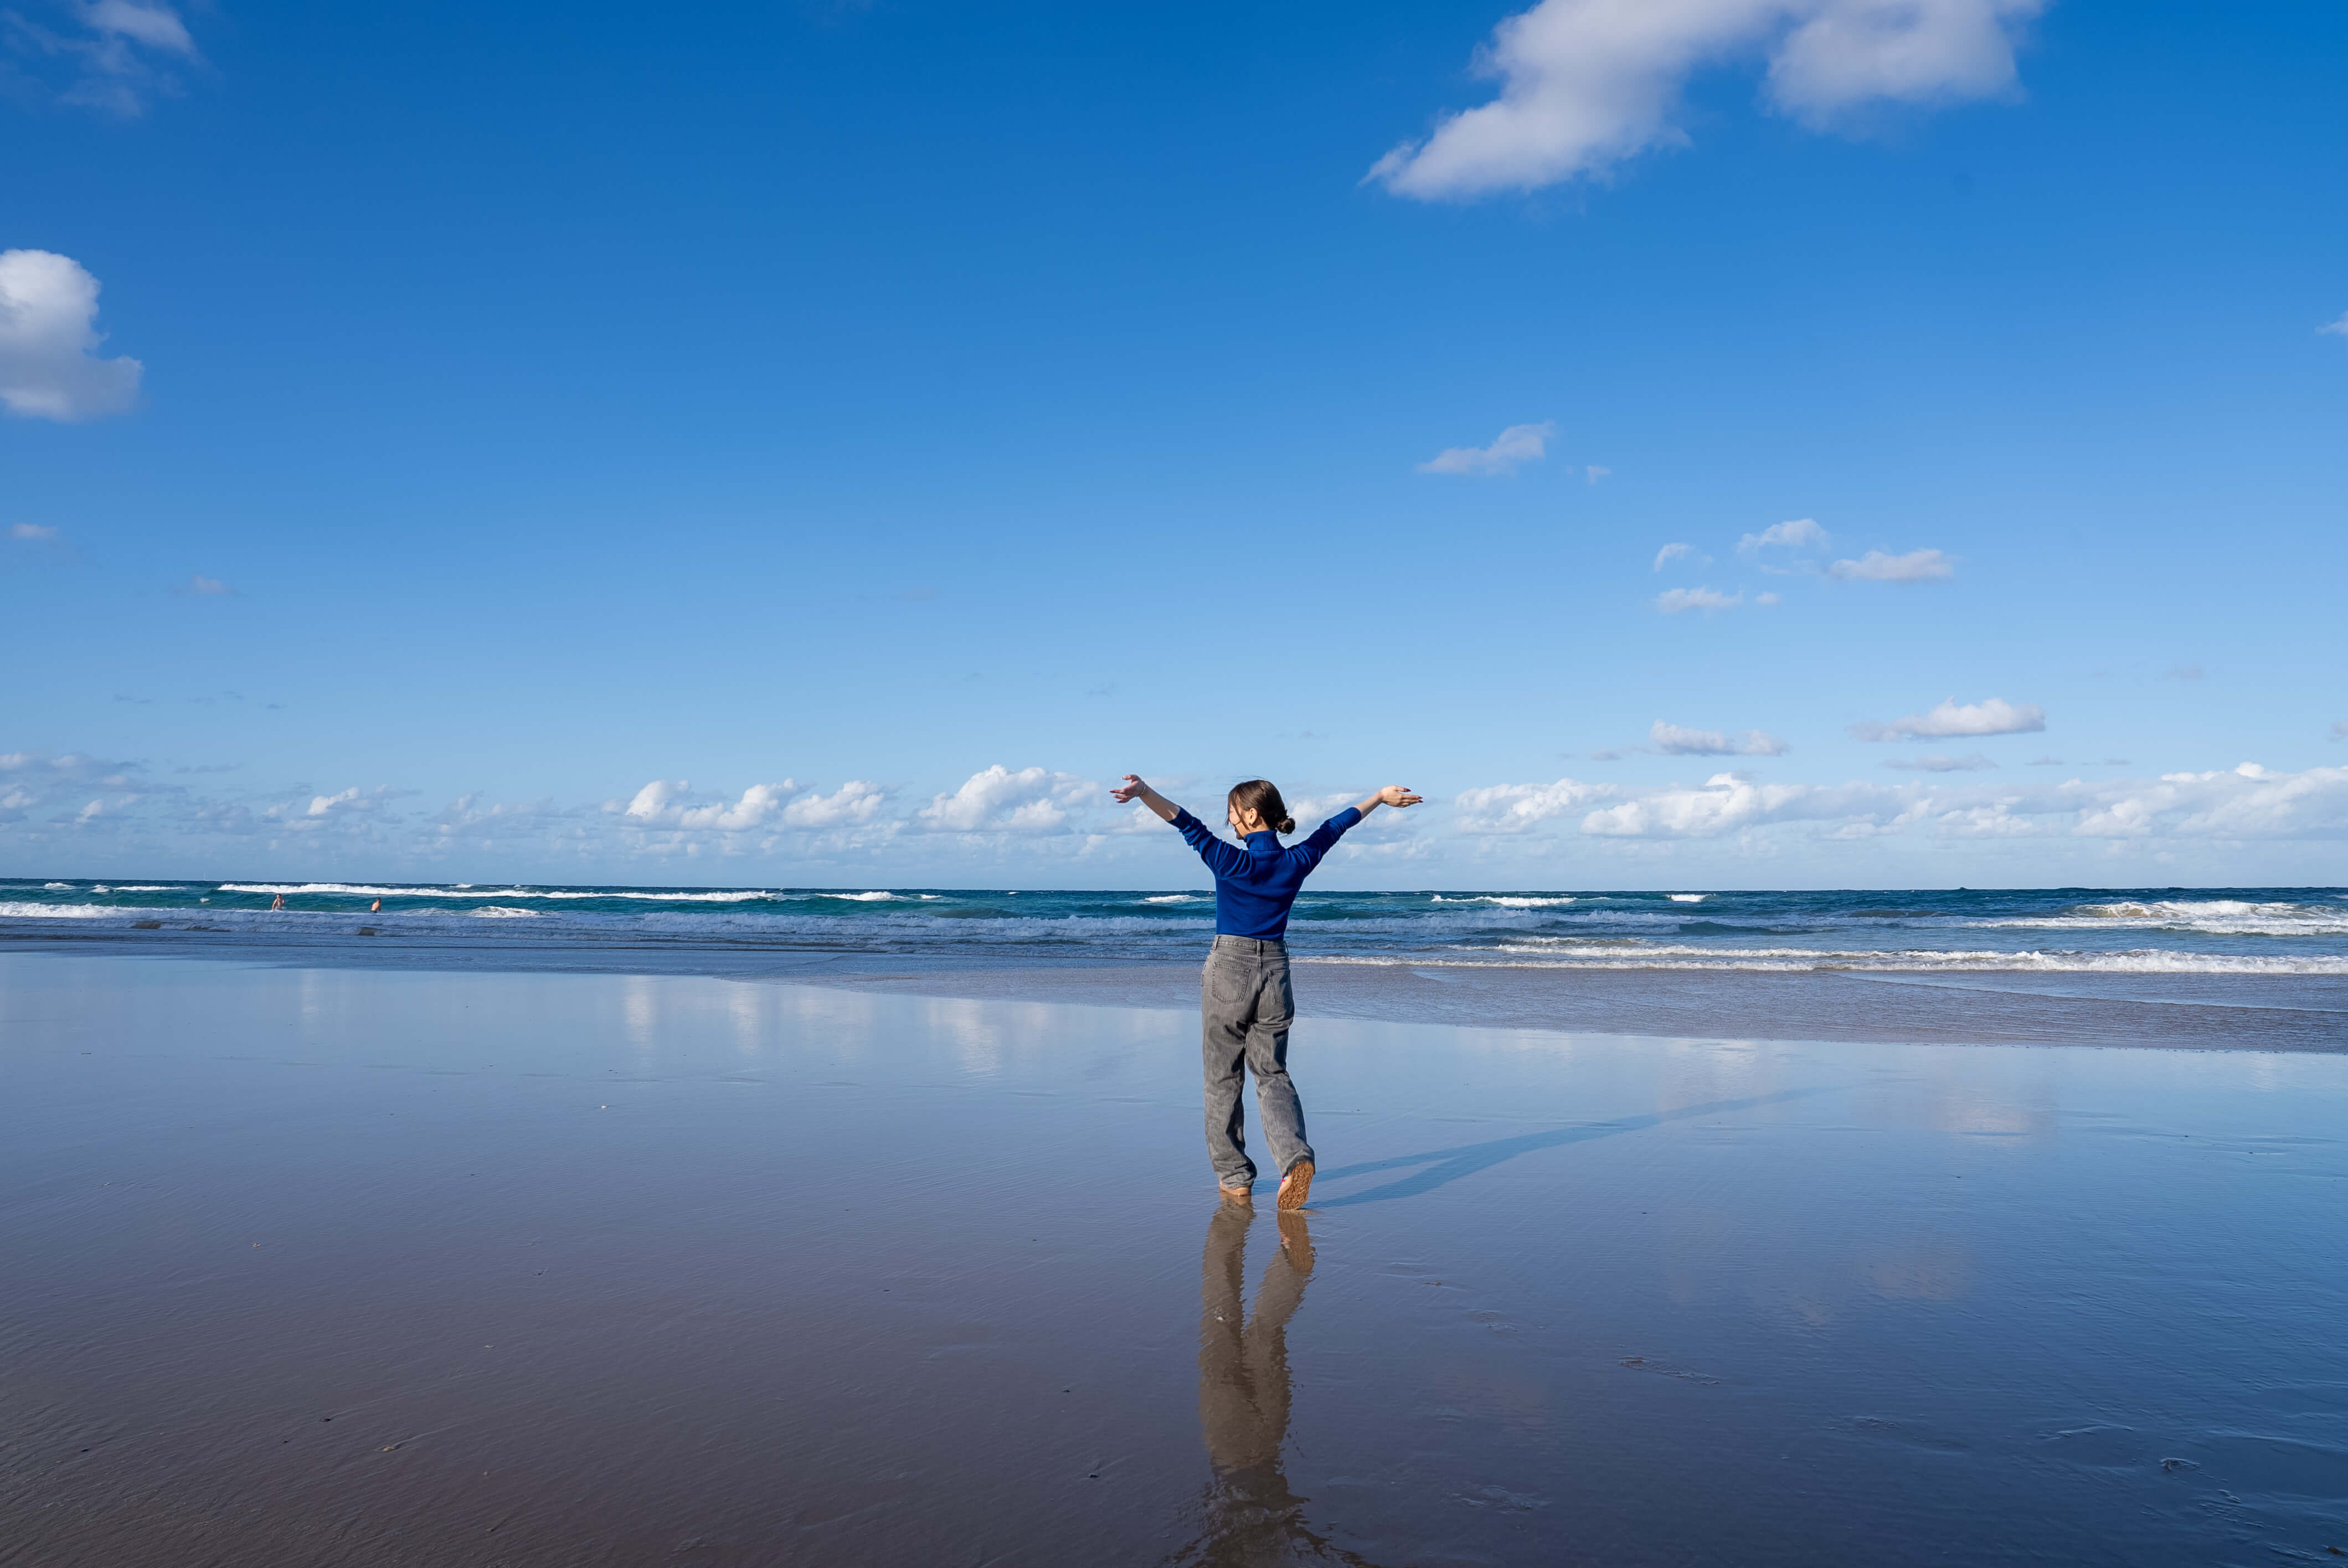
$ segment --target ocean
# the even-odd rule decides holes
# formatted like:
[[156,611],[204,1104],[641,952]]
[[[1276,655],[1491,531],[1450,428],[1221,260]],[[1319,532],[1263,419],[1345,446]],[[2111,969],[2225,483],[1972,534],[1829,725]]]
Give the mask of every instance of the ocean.
[[[142,948],[368,948],[372,964],[465,952],[593,969],[696,968],[721,956],[732,970],[758,957],[862,956],[976,968],[1196,961],[1212,935],[1213,898],[1208,891],[630,886],[52,878],[0,881],[0,943],[135,942]],[[2348,888],[1751,891],[1307,892],[1297,901],[1288,939],[1302,964],[1462,970],[1836,972],[1910,977],[1961,974],[2348,978]]]

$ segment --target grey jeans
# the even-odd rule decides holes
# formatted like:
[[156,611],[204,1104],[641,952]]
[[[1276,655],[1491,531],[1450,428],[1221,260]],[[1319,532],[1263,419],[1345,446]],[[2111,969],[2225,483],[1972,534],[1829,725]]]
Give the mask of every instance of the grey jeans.
[[1218,935],[1202,974],[1202,1054],[1205,1085],[1205,1131],[1210,1161],[1221,1186],[1250,1185],[1258,1172],[1243,1143],[1241,1091],[1247,1071],[1255,1073],[1262,1129],[1278,1170],[1283,1176],[1297,1161],[1313,1158],[1298,1097],[1286,1070],[1287,1038],[1294,1009],[1288,959],[1283,942]]

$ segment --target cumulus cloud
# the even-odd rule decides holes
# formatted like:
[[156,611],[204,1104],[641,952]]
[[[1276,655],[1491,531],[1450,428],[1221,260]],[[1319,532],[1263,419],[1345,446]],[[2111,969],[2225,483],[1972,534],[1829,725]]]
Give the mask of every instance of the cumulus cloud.
[[1566,777],[1550,784],[1508,784],[1473,788],[1461,792],[1453,801],[1453,826],[1457,831],[1472,835],[1505,835],[1528,833],[1554,818],[1582,810],[1595,801],[1609,798],[1619,793],[1614,786],[1584,783]]
[[2348,313],[2344,313],[2338,320],[2317,329],[2319,333],[2336,335],[2348,339]]
[[1548,422],[1508,426],[1486,447],[1449,447],[1418,466],[1420,473],[1489,477],[1511,474],[1519,464],[1543,458],[1547,443],[1555,434],[1555,425]]
[[2232,770],[2165,774],[2155,780],[2123,780],[2013,788],[1983,785],[1764,784],[1733,772],[1715,774],[1702,784],[1616,789],[1564,778],[1552,784],[1491,786],[1463,792],[1455,802],[1456,830],[1468,834],[1529,833],[1579,813],[1578,832],[1598,838],[1697,839],[1771,830],[1807,831],[1827,839],[1856,839],[1911,831],[1949,838],[2049,837],[2219,841],[2348,839],[2348,766],[2283,774],[2245,763]]
[[1651,728],[1651,743],[1654,750],[1667,755],[1745,755],[1775,756],[1785,754],[1790,748],[1783,740],[1754,728],[1734,737],[1722,733],[1684,728],[1657,720]]
[[1928,754],[1913,759],[1888,759],[1882,765],[1896,770],[1945,773],[1989,770],[1998,766],[1995,763],[1976,751],[1961,758],[1943,754]]
[[126,357],[103,358],[98,352],[105,338],[94,326],[100,284],[73,259],[41,250],[0,251],[0,402],[11,415],[77,422],[127,412],[135,405],[143,369],[139,361]]
[[1665,613],[1681,613],[1692,610],[1710,612],[1731,609],[1744,602],[1742,591],[1733,594],[1725,594],[1708,587],[1668,589],[1657,596],[1653,602],[1657,610]]
[[1938,548],[1920,548],[1897,557],[1879,550],[1871,550],[1857,559],[1838,559],[1827,568],[1828,576],[1843,580],[1907,583],[1951,579],[1954,574],[1954,561]]
[[2046,729],[2044,710],[2036,704],[2012,704],[1995,697],[1975,704],[1959,705],[1952,696],[1923,714],[1910,715],[1887,723],[1869,721],[1848,725],[1849,732],[1856,740],[1879,742],[1900,739],[1991,736],[2041,732]]
[[1654,559],[1652,569],[1659,571],[1671,561],[1689,556],[1693,553],[1693,547],[1684,542],[1673,542],[1665,545],[1659,549]]
[[794,828],[824,829],[864,825],[871,822],[888,798],[889,792],[880,785],[851,779],[829,796],[811,792],[791,802],[783,811],[784,822]]
[[11,526],[8,536],[14,540],[30,542],[55,542],[59,537],[59,529],[55,527],[19,522]]
[[1695,71],[1710,65],[1766,60],[1771,106],[1815,129],[1879,103],[1929,105],[2000,95],[2013,88],[2015,34],[2044,0],[1544,0],[1500,23],[1477,58],[1478,74],[1500,83],[1495,100],[1442,119],[1429,137],[1396,146],[1366,176],[1396,194],[1421,200],[1461,200],[1601,174],[1649,148],[1685,145],[1689,138],[1676,122],[1683,87]]
[[916,814],[917,824],[934,832],[1047,834],[1066,831],[1070,810],[1091,801],[1101,793],[1096,784],[1075,775],[1032,766],[1014,773],[998,764],[973,775],[954,793],[935,794],[931,804]]
[[1704,837],[1775,823],[1829,820],[1872,829],[1898,821],[1909,805],[1894,789],[1867,784],[1831,786],[1760,784],[1735,773],[1713,774],[1702,787],[1666,787],[1590,813],[1581,825],[1584,834],[1610,837]]
[[1830,535],[1813,518],[1798,518],[1777,523],[1758,532],[1743,535],[1736,548],[1740,555],[1750,557],[1756,555],[1762,548],[1774,546],[1793,548],[1825,546],[1829,540]]

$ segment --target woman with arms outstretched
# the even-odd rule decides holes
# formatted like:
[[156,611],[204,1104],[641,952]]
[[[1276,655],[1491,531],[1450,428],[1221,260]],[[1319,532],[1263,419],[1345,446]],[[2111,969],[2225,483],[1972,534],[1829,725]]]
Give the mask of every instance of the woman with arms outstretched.
[[1334,815],[1302,842],[1283,848],[1277,836],[1295,830],[1277,787],[1259,778],[1234,785],[1228,797],[1227,819],[1242,843],[1229,845],[1135,774],[1112,794],[1120,804],[1138,799],[1180,832],[1215,876],[1217,907],[1216,936],[1201,978],[1206,1139],[1219,1184],[1228,1201],[1249,1202],[1257,1169],[1244,1150],[1241,1093],[1246,1071],[1255,1073],[1263,1134],[1282,1174],[1277,1201],[1281,1210],[1299,1209],[1306,1202],[1314,1167],[1298,1098],[1286,1069],[1287,1037],[1294,1008],[1283,933],[1291,907],[1305,878],[1345,832],[1381,804],[1401,808],[1420,803],[1422,797],[1394,784]]

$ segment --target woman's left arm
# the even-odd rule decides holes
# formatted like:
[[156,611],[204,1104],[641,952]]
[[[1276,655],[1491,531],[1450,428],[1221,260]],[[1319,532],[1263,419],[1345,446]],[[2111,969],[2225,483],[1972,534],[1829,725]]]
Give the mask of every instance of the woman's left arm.
[[1359,802],[1354,808],[1361,817],[1365,818],[1380,804],[1389,805],[1398,809],[1422,803],[1423,797],[1399,785],[1389,785]]

